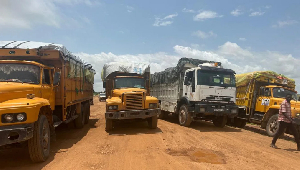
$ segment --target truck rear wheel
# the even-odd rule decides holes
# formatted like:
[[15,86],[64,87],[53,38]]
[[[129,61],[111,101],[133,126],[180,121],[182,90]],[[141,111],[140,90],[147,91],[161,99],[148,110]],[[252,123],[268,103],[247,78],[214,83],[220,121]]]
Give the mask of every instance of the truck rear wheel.
[[191,124],[192,120],[191,114],[189,113],[186,105],[182,105],[180,108],[178,116],[179,120],[179,124],[182,126],[186,126],[187,127]]
[[81,112],[78,116],[74,121],[74,123],[75,127],[79,129],[79,128],[83,128],[83,127],[85,123],[86,116],[85,115],[85,108],[83,104],[81,106]]
[[38,121],[34,123],[33,136],[32,138],[28,140],[28,149],[30,157],[33,162],[44,162],[49,157],[50,151],[50,129],[48,121],[45,115],[40,115]]
[[220,116],[216,117],[213,121],[213,124],[217,127],[223,128],[226,124],[227,122],[227,116]]
[[157,116],[152,116],[154,117],[151,117],[147,119],[148,125],[151,129],[156,129],[157,127]]
[[107,131],[111,131],[113,128],[113,120],[111,119],[106,119],[106,126],[105,130]]
[[90,111],[90,105],[91,104],[87,103],[85,105],[85,124],[88,124],[89,123]]
[[277,132],[279,128],[279,123],[277,122],[278,116],[278,114],[271,116],[267,123],[266,130],[266,131],[268,135],[268,136],[273,137],[274,137],[274,136]]

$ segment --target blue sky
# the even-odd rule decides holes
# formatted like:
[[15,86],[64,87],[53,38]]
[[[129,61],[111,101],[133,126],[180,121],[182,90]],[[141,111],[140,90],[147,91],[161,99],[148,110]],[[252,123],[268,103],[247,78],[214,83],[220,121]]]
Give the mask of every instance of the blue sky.
[[177,1],[163,0],[142,1],[84,0],[2,0],[0,22],[0,40],[24,40],[48,42],[63,44],[71,51],[93,64],[99,74],[96,80],[95,89],[101,90],[100,72],[104,63],[111,61],[128,60],[151,61],[151,71],[161,71],[167,67],[174,66],[180,57],[191,57],[203,59],[215,59],[223,62],[225,66],[234,69],[239,73],[260,70],[272,70],[289,76],[300,82],[299,68],[300,44],[299,28],[300,24],[300,14],[299,9],[300,1],[275,1],[267,0],[263,1],[257,0],[205,1],[193,0]]

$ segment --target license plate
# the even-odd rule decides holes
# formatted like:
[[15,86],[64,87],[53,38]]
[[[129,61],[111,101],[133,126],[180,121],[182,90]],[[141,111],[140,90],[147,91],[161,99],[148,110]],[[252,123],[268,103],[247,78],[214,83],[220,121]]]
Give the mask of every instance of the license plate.
[[219,112],[224,111],[224,109],[215,109],[213,110]]

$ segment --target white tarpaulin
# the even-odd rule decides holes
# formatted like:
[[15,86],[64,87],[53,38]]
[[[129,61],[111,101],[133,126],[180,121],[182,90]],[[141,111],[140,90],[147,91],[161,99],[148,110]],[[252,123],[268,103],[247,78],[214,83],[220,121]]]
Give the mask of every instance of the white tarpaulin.
[[105,64],[103,67],[102,74],[101,76],[102,80],[104,79],[110,74],[117,71],[119,72],[132,73],[143,74],[146,72],[150,72],[150,65],[145,63],[141,63],[127,62],[112,62]]

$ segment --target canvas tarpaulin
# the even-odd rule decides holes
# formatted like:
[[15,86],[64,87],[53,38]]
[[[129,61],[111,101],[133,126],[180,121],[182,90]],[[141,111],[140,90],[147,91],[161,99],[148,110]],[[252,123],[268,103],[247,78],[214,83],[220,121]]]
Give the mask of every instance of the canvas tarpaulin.
[[151,74],[151,78],[150,78],[152,86],[154,84],[165,84],[172,83],[178,80],[179,78],[180,73],[184,68],[185,64],[191,64],[195,66],[196,68],[199,64],[210,63],[216,63],[213,61],[201,60],[197,59],[187,58],[181,58],[178,62],[178,63],[175,67],[171,67],[164,70],[164,71],[153,73],[155,74]]
[[236,75],[236,86],[247,86],[250,82],[252,80],[260,81],[272,83],[285,85],[285,83],[288,87],[295,88],[295,82],[294,80],[283,75],[272,71],[257,71],[253,72],[241,74]]
[[102,80],[103,80],[110,74],[114,72],[118,72],[133,73],[141,74],[141,75],[145,73],[146,72],[150,72],[150,65],[145,63],[125,62],[111,62],[104,65],[103,68],[101,75]]

